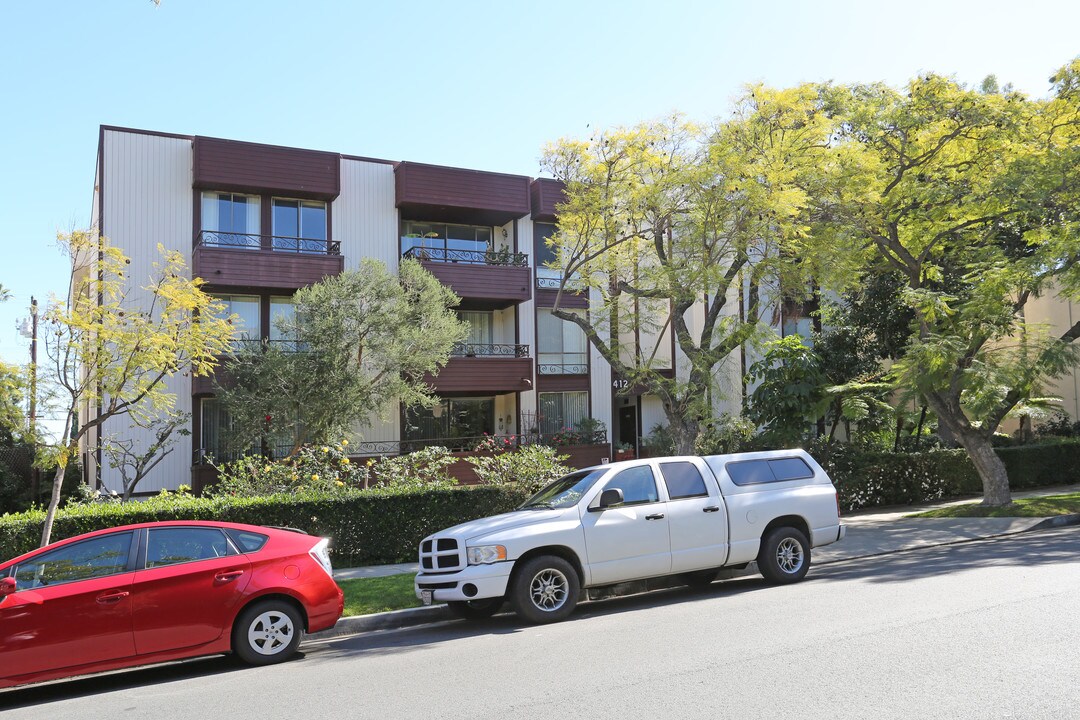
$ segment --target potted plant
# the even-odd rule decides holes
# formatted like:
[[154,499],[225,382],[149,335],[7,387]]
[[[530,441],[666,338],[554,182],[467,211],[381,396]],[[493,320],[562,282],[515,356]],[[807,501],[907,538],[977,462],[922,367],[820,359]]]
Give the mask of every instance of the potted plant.
[[635,458],[634,448],[628,443],[615,443],[614,456],[615,461],[631,460]]

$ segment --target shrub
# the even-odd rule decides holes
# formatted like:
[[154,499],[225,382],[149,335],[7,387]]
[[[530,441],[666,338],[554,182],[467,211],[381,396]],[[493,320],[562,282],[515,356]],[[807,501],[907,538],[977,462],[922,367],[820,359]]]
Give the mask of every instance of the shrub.
[[[415,561],[420,540],[437,530],[476,518],[506,512],[520,504],[527,495],[517,487],[490,487],[435,489],[411,492],[381,489],[340,491],[329,493],[308,490],[262,497],[198,497],[177,493],[164,493],[141,502],[80,504],[64,508],[57,515],[53,538],[60,539],[99,529],[140,522],[167,520],[216,520],[274,526],[286,526],[333,538],[334,563],[340,567]],[[40,535],[45,512],[37,510],[20,514],[0,516],[0,558],[10,558],[36,548]]]
[[364,462],[354,462],[346,456],[347,445],[344,441],[339,445],[319,445],[302,447],[293,457],[275,461],[256,456],[246,456],[219,467],[219,481],[210,492],[219,496],[251,497],[296,492],[334,493],[380,486],[387,490],[404,491],[453,486],[456,482],[446,471],[456,460],[445,447],[428,447],[406,455],[371,459]]
[[525,445],[515,452],[498,453],[493,455],[469,458],[482,482],[492,485],[517,487],[525,493],[532,494],[548,483],[571,472],[571,468],[563,464],[569,457],[565,455],[557,455],[554,448],[542,445]]
[[712,422],[703,427],[694,443],[694,453],[701,455],[711,455],[738,452],[747,447],[754,436],[755,428],[754,424],[745,418],[724,413]]

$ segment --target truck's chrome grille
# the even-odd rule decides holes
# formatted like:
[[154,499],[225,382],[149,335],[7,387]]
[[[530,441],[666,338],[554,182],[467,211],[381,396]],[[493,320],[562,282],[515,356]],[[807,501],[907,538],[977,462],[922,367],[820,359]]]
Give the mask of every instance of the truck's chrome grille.
[[421,543],[419,557],[421,570],[425,572],[450,572],[462,569],[465,565],[463,555],[455,538],[428,538]]

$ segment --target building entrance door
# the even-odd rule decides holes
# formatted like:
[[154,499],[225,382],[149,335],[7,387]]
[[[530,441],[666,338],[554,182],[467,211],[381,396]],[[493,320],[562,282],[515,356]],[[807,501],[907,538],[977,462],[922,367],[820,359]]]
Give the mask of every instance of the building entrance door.
[[638,411],[635,397],[634,404],[617,407],[617,427],[614,436],[617,444],[628,446],[633,449],[636,457],[638,449],[637,445],[638,433]]

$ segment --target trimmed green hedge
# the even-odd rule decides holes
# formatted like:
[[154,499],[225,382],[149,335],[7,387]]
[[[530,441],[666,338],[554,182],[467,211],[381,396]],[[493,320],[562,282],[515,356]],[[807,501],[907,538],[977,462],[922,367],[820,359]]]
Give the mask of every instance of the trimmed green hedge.
[[[509,511],[526,499],[523,491],[505,487],[451,488],[408,493],[371,490],[327,495],[295,494],[248,498],[221,497],[203,498],[172,494],[140,502],[73,505],[58,512],[52,536],[56,540],[99,529],[141,522],[168,520],[216,520],[272,526],[286,526],[333,538],[334,564],[341,567],[416,561],[420,540],[431,533],[465,521]],[[0,558],[10,558],[38,547],[44,515],[40,510],[26,513],[0,516]]]
[[[965,451],[961,449],[932,451],[908,454],[901,453],[865,452],[839,446],[824,464],[839,492],[841,505],[844,510],[854,510],[866,507],[920,503],[958,495],[982,493],[982,483]],[[1080,441],[1067,441],[1059,443],[995,448],[1006,467],[1012,489],[1017,490],[1080,482]]]

